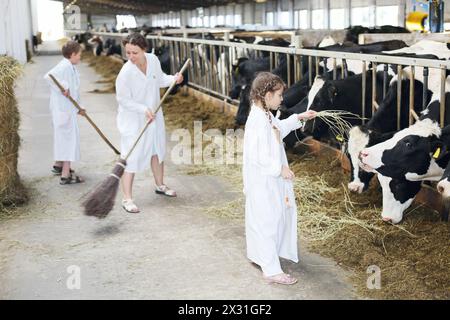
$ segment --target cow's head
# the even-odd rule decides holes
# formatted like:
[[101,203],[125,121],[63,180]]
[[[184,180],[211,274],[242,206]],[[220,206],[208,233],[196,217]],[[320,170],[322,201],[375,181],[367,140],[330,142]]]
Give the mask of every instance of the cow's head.
[[[325,80],[321,77],[317,76],[308,94],[308,103],[307,110],[313,110],[317,112],[331,109],[333,105],[335,99],[338,94],[336,87],[331,83]],[[304,132],[311,135],[316,136],[321,136],[327,131],[328,127],[324,121],[318,118],[307,121],[304,127]]]
[[382,188],[382,194],[383,198],[382,203],[383,208],[381,216],[383,220],[387,222],[398,223],[402,220],[404,211],[410,206],[421,187],[421,181],[415,181],[399,180],[384,176],[378,174],[378,179]]
[[434,180],[438,180],[443,173],[442,162],[448,161],[448,157],[446,144],[440,139],[441,135],[441,130],[438,123],[430,119],[426,119],[417,122],[413,125],[396,133],[392,138],[368,148],[362,150],[359,156],[360,166],[365,170],[371,172],[376,172],[382,175],[398,179],[405,179],[411,181]]
[[245,76],[243,74],[243,69],[245,69],[245,63],[248,59],[249,58],[242,57],[237,60],[236,64],[232,64],[232,74],[231,81],[232,79],[231,89],[229,95],[232,99],[236,99],[239,98],[241,92],[245,87],[247,85],[247,81]]

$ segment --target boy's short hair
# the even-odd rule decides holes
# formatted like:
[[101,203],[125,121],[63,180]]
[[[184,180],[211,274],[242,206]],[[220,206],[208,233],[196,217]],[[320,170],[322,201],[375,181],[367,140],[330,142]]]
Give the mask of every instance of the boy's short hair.
[[73,54],[75,53],[76,54],[81,51],[81,47],[79,43],[75,41],[71,40],[70,39],[62,48],[62,53],[65,58],[70,59],[72,55]]

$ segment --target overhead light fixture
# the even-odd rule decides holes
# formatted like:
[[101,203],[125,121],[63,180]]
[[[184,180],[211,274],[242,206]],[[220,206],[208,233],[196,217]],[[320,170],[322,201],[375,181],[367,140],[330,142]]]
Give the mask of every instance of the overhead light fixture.
[[256,3],[263,3],[267,2],[267,0],[255,0]]

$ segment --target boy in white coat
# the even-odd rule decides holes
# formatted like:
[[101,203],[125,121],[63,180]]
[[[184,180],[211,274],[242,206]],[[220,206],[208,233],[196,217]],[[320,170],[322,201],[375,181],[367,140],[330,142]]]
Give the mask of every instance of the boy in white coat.
[[[78,103],[80,99],[79,89],[80,85],[79,75],[75,65],[79,63],[81,58],[81,47],[77,41],[69,41],[63,46],[62,51],[64,58],[52,69],[44,76],[51,88],[50,103],[54,133],[54,157],[55,163],[53,167],[52,172],[58,175],[61,174],[60,184],[69,184],[85,182],[81,177],[73,175],[73,170],[71,170],[71,162],[80,160],[79,131],[77,120],[77,114],[84,115],[84,109],[79,112],[77,108],[67,98],[70,94]],[[49,76],[49,74],[53,75],[60,84],[66,89],[63,94],[60,90]]]
[[295,114],[284,120],[280,120],[272,116],[271,110],[277,110],[282,100],[282,94],[285,86],[281,78],[269,72],[262,72],[257,75],[252,84],[250,96],[253,104],[245,127],[243,157],[243,172],[244,192],[246,197],[245,210],[245,220],[247,251],[247,255],[250,260],[261,267],[265,279],[271,282],[290,285],[296,283],[297,279],[283,272],[280,265],[279,256],[298,263],[297,242],[297,212],[294,195],[292,181],[294,174],[289,168],[282,140],[290,131],[301,128],[301,121],[312,118],[317,114],[313,111],[307,111],[300,114]]

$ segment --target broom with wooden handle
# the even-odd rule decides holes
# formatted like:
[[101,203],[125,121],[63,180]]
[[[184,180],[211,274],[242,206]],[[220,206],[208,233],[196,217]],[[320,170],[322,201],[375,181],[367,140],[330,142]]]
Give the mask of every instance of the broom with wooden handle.
[[[92,120],[85,111],[84,114],[85,117],[88,121],[102,138],[114,152],[118,155],[120,155],[120,153],[112,144],[101,131]],[[63,94],[65,91],[64,87],[60,84],[52,74],[49,74],[50,79],[51,78],[61,91]],[[73,99],[69,94],[67,97],[78,110],[81,111],[83,110],[80,106],[75,99]]]
[[[94,216],[100,219],[105,218],[112,209],[113,208],[118,188],[119,182],[123,174],[126,167],[126,162],[129,157],[137,145],[147,128],[153,122],[147,122],[141,131],[135,142],[124,159],[120,158],[107,178],[93,191],[90,194],[83,203],[85,215]],[[167,89],[154,113],[156,115],[164,101],[176,84],[175,80],[168,89]],[[184,64],[179,73],[182,74],[188,66],[190,62],[189,58]]]

